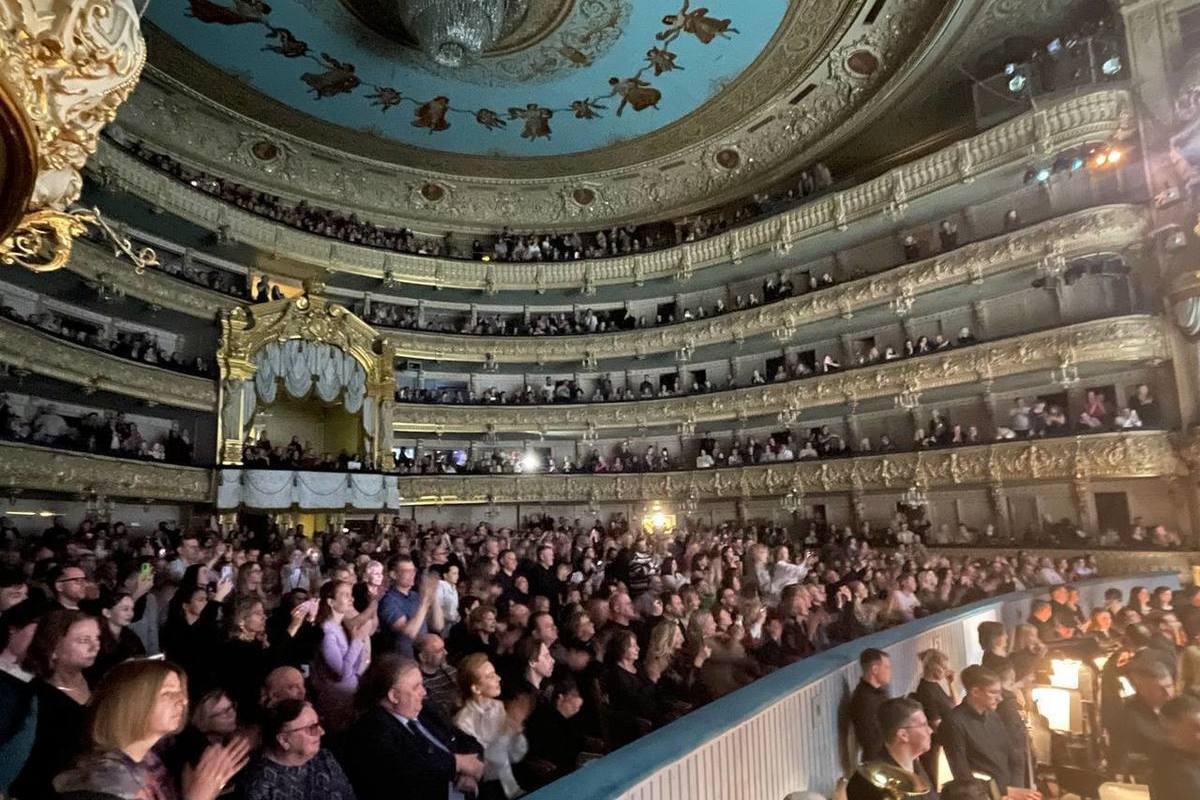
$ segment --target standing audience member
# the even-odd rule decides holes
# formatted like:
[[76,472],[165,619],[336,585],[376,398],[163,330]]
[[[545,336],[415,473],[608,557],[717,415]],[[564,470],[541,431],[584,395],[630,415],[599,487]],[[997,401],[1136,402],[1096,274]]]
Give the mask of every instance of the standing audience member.
[[879,719],[879,709],[888,698],[888,684],[891,678],[891,659],[884,651],[868,647],[860,655],[858,660],[863,674],[849,701],[849,716],[857,740],[862,752],[862,761],[876,760],[882,753],[884,741]]
[[1200,796],[1200,700],[1187,694],[1168,701],[1162,708],[1161,712],[1167,733],[1167,747],[1157,752],[1153,759],[1153,767],[1149,783],[1150,800],[1186,800]]
[[348,727],[353,718],[353,700],[360,674],[365,671],[368,660],[367,644],[375,626],[374,620],[356,626],[348,637],[345,621],[346,614],[353,614],[352,585],[334,580],[323,585],[319,594],[320,606],[316,617],[322,636],[317,655],[312,664],[312,678],[314,703],[324,724],[337,733]]
[[970,780],[979,772],[994,779],[1001,793],[1014,800],[1040,800],[1040,793],[1021,787],[1026,769],[1023,754],[1012,748],[1008,731],[996,711],[1003,697],[1002,682],[996,674],[980,666],[973,665],[963,670],[962,680],[966,693],[964,700],[941,722],[939,733],[953,777],[958,780]]

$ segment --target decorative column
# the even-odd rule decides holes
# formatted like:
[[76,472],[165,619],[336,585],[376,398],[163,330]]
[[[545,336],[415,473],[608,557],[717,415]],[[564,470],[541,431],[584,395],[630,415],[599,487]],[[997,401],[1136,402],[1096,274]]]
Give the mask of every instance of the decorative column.
[[851,522],[856,537],[865,522],[868,522],[866,512],[865,495],[861,488],[855,488],[851,490],[849,497],[849,506]]
[[855,355],[852,335],[845,333],[840,336],[841,345],[843,353],[841,362],[844,368],[851,368],[854,364]]
[[[988,310],[986,304],[980,300],[975,300],[970,303],[972,333],[980,340],[989,338],[988,321]],[[952,332],[955,336],[958,332]]]
[[1071,483],[1072,498],[1079,525],[1088,531],[1096,531],[1098,525],[1095,510],[1090,482],[1086,477],[1078,477]]
[[1008,501],[1007,492],[1001,483],[997,481],[989,484],[987,488],[989,506],[996,528],[997,537],[1006,540],[1012,539],[1012,531],[1010,511]]

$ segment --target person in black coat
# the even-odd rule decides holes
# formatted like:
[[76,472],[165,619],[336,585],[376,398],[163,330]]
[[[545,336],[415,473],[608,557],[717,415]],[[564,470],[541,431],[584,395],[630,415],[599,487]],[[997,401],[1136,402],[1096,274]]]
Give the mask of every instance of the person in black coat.
[[859,659],[862,676],[850,699],[848,713],[857,740],[862,749],[862,761],[872,761],[879,757],[883,749],[884,742],[879,720],[879,708],[888,698],[888,685],[891,675],[890,657],[880,649],[868,648],[861,653]]
[[474,738],[454,728],[431,708],[423,708],[425,692],[418,663],[390,652],[376,659],[361,680],[356,701],[364,713],[347,732],[342,749],[341,762],[359,800],[394,800],[400,793],[408,800],[446,800],[451,786],[465,793],[476,793],[483,772],[482,747]]

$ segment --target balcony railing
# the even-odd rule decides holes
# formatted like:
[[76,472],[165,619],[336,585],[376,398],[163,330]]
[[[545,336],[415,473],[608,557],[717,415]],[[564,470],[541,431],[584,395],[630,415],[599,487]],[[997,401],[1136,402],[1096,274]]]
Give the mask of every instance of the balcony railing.
[[[955,671],[980,661],[977,628],[982,621],[1000,621],[1010,628],[1027,620],[1032,601],[1046,595],[1043,588],[994,597],[959,609],[946,611],[844,644],[774,672],[596,761],[530,795],[530,800],[641,800],[682,797],[692,800],[779,800],[793,792],[809,790],[830,798],[839,779],[849,772],[847,726],[841,708],[861,675],[856,658],[867,647],[888,651],[892,665],[891,694],[901,697],[914,689],[920,677],[918,653],[931,647],[946,652]],[[1102,606],[1105,588],[1116,587],[1126,594],[1134,585],[1180,587],[1176,573],[1152,573],[1122,577],[1099,578],[1078,583],[1082,607]]]

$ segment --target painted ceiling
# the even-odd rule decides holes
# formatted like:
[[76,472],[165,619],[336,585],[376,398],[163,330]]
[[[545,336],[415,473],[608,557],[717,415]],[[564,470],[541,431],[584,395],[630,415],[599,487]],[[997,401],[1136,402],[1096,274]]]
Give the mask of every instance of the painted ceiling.
[[683,119],[723,92],[768,47],[787,14],[790,0],[704,0],[703,7],[688,0],[513,0],[518,11],[502,39],[477,62],[458,69],[438,66],[408,40],[387,0],[154,0],[147,18],[171,38],[227,75],[275,101],[318,119],[413,147],[474,156],[561,156],[598,149],[644,136]]

